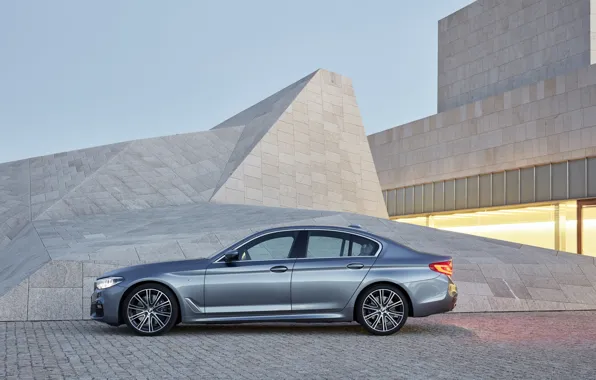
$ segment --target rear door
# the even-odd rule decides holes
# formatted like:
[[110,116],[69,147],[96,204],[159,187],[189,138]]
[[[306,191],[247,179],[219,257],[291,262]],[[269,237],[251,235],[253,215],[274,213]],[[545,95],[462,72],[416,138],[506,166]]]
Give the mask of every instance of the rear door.
[[333,231],[313,230],[307,232],[307,246],[302,258],[297,259],[294,267],[291,285],[292,311],[302,312],[309,311],[338,311],[343,310],[376,260],[380,245],[372,240],[356,235]]

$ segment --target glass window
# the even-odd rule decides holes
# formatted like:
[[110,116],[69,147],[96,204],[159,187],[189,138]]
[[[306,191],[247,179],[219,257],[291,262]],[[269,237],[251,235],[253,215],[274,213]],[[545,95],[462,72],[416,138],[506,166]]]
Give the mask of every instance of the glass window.
[[505,176],[503,172],[498,173],[494,173],[492,177],[492,206],[499,206],[504,205],[505,201]]
[[521,169],[520,173],[521,187],[521,196],[520,203],[529,203],[534,202],[535,198],[534,193],[534,167]]
[[455,180],[455,209],[465,209],[467,206],[467,200],[466,195],[467,189],[467,183],[465,178]]
[[445,195],[444,208],[446,210],[451,210],[455,209],[455,180],[445,181],[444,186]]
[[282,232],[263,236],[250,242],[246,245],[238,249],[239,256],[239,260],[251,260],[255,261],[276,260],[289,258],[293,244],[297,236],[297,232]]
[[307,258],[331,258],[353,256],[374,256],[380,246],[375,242],[359,236],[329,231],[312,231],[309,235],[307,254]]
[[479,207],[487,207],[491,206],[492,200],[492,191],[491,186],[492,182],[490,173],[486,175],[479,176],[479,192],[480,190],[479,199]]
[[442,182],[435,182],[434,185],[434,194],[433,207],[433,211],[443,211],[444,209],[444,183]]
[[479,196],[478,192],[479,188],[479,179],[478,175],[473,177],[468,177],[467,182],[467,208],[475,208],[479,207]]
[[552,188],[552,199],[556,200],[563,199],[567,199],[567,188],[568,182],[567,163],[563,162],[565,163],[552,164],[551,174]]
[[327,258],[347,256],[349,248],[349,235],[334,232],[322,231],[314,231],[309,234],[307,253],[307,258]]
[[378,250],[379,246],[376,242],[370,240],[356,235],[352,235],[351,240],[352,238],[351,256],[374,256]]
[[584,206],[582,212],[582,254],[589,256],[596,256],[596,205],[592,206]]
[[536,201],[547,201],[551,199],[551,180],[550,165],[545,165],[543,166],[539,166],[535,168],[535,187]]
[[414,213],[419,213],[423,212],[423,201],[424,195],[423,186],[421,185],[417,185],[414,189]]
[[449,215],[437,215],[433,216],[434,227],[438,229],[480,236],[546,248],[555,249],[555,205],[539,206],[520,208],[505,209],[453,214]]
[[577,201],[572,201],[570,202],[566,202],[559,204],[559,239],[560,243],[559,250],[577,254]]
[[392,216],[397,215],[397,201],[396,190],[390,190],[385,193],[386,195],[386,202],[388,210],[389,215]]
[[424,187],[424,199],[423,212],[432,212],[433,210],[433,184],[425,184]]
[[405,189],[401,188],[396,191],[396,215],[403,215],[405,212],[404,197],[405,199]]
[[582,159],[583,160],[569,161],[569,198],[581,198],[586,196],[586,160]]

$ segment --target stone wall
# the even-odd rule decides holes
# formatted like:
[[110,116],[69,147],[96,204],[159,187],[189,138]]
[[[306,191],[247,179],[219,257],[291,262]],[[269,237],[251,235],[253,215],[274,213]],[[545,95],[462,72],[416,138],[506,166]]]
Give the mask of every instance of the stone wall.
[[253,149],[222,187],[214,195],[211,201],[220,202],[298,208],[355,212],[372,216],[387,217],[387,213],[351,80],[338,74],[319,70]]
[[592,57],[590,16],[592,0],[485,0],[476,2],[439,21],[438,94],[438,113],[443,111],[559,75],[587,66],[594,61]]
[[573,72],[483,99],[410,123],[368,136],[382,189],[389,189],[522,167],[557,162],[596,155],[596,65],[583,68]]

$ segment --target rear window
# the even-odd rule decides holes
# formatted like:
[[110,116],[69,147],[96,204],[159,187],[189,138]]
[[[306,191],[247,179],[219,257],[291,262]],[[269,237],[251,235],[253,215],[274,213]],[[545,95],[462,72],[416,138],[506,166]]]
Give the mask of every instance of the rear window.
[[374,256],[377,252],[379,248],[379,244],[373,241],[360,236],[355,235],[351,235],[351,256]]

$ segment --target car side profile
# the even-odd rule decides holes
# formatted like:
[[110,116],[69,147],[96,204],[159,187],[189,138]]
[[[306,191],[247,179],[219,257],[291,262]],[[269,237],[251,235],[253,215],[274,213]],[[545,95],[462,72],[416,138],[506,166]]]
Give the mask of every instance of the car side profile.
[[457,300],[457,289],[452,280],[452,257],[419,252],[390,240],[369,233],[356,226],[342,227],[300,226],[275,228],[256,233],[207,258],[136,265],[112,271],[96,279],[91,300],[91,318],[115,326],[126,324],[136,333],[142,335],[154,335],[163,334],[179,323],[318,322],[358,322],[369,332],[376,335],[388,335],[399,331],[409,317],[422,317],[453,310]]

